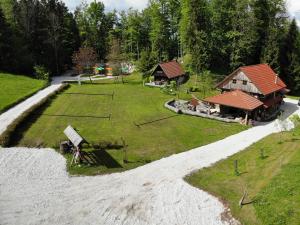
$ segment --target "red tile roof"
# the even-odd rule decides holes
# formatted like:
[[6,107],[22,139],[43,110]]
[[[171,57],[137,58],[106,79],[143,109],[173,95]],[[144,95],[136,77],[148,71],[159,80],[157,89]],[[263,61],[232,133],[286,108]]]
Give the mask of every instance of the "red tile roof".
[[169,79],[181,76],[185,74],[185,73],[182,68],[180,64],[176,61],[169,61],[171,62],[161,63],[159,65]]
[[234,75],[235,75],[237,71],[241,71],[245,73],[245,74],[252,82],[258,89],[262,94],[267,95],[280,90],[286,88],[286,87],[285,83],[281,80],[271,68],[269,65],[265,64],[257,64],[259,65],[245,66],[241,67],[235,71],[230,75],[224,79],[221,83],[216,86],[219,87],[219,88],[227,82],[229,82]]
[[241,109],[251,111],[263,105],[263,103],[259,100],[239,90],[233,90],[235,91],[228,92],[215,96],[207,98],[204,101],[209,103],[218,104]]

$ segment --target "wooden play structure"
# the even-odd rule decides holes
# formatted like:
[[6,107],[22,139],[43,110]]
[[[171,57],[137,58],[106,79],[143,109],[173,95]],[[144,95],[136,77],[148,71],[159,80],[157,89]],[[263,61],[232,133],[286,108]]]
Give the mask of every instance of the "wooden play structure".
[[71,163],[71,167],[73,163],[73,162],[78,163],[83,159],[82,156],[81,148],[83,143],[87,143],[84,138],[81,137],[78,133],[73,127],[69,125],[64,131],[64,133],[68,138],[71,143],[71,151],[73,154],[72,160]]

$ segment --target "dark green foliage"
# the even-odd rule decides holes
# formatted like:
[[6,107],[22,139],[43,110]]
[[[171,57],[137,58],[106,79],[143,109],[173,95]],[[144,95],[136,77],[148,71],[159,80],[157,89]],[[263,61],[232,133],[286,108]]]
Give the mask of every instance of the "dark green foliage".
[[12,47],[5,52],[12,57],[5,57],[9,59],[4,70],[32,74],[34,65],[44,65],[53,74],[58,74],[67,68],[65,65],[71,64],[71,55],[79,46],[79,35],[76,23],[72,15],[61,1],[57,0],[43,0],[39,1],[35,0],[23,0],[17,1],[11,0],[7,0],[4,5],[7,18],[10,24],[11,29],[0,29],[5,32],[5,36],[9,34],[9,41],[0,41],[0,45],[3,43],[11,43]]
[[299,84],[300,78],[300,41],[299,28],[298,28],[295,20],[293,20],[285,37],[282,46],[280,56],[281,76],[283,79],[294,92],[296,92],[300,90],[300,82]]
[[12,32],[10,25],[9,25],[4,16],[2,9],[0,7],[0,70],[3,70],[10,71],[10,61],[11,63],[13,57],[12,54],[13,44],[11,40]]
[[142,73],[142,75],[144,78],[149,76],[151,72],[151,71],[157,63],[157,53],[155,52],[143,51],[142,53],[141,51],[141,56],[137,66],[138,66],[138,70]]
[[184,0],[182,4],[182,17],[180,26],[181,40],[184,45],[185,51],[186,53],[190,53],[192,57],[192,68],[196,73],[209,68],[211,61],[211,37],[210,39],[211,26],[209,4],[207,0]]
[[109,33],[116,21],[116,12],[104,13],[105,8],[103,2],[98,2],[94,1],[89,5],[84,4],[76,10],[75,15],[76,20],[79,28],[81,40],[82,44],[86,47],[90,47],[94,48],[96,52],[100,59],[104,60],[107,55],[109,51],[109,43],[108,36],[109,38]]
[[43,66],[36,65],[35,67],[34,65],[34,74],[36,79],[41,80],[49,81],[49,73],[45,67]]
[[1,53],[0,70],[7,70],[23,73],[32,74],[34,65],[44,65],[50,72],[52,76],[72,67],[71,55],[81,47],[93,47],[96,51],[100,62],[112,61],[110,51],[114,46],[113,39],[118,41],[119,54],[121,58],[118,63],[134,64],[146,77],[154,65],[162,61],[177,59],[182,60],[186,71],[192,74],[199,74],[206,70],[221,71],[226,75],[241,66],[267,62],[287,83],[292,92],[300,92],[300,68],[299,64],[300,44],[297,25],[288,19],[284,0],[149,0],[148,7],[141,11],[131,9],[120,12],[113,11],[107,12],[102,1],[94,1],[89,4],[84,3],[75,10],[74,14],[70,13],[61,0],[1,0],[1,6],[4,13],[0,12],[0,47]]

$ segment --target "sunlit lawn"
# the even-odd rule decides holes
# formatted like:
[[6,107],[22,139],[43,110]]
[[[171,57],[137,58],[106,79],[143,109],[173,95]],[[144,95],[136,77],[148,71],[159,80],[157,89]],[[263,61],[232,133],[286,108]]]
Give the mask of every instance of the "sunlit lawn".
[[[211,167],[202,170],[186,178],[188,182],[195,186],[205,190],[220,198],[229,204],[234,217],[238,219],[243,225],[298,225],[300,220],[300,127],[293,131],[280,134],[274,134],[253,145],[246,150],[218,163]],[[243,195],[245,190],[248,194],[244,202],[251,203],[240,208],[239,202]],[[235,175],[234,164],[234,160],[238,160],[238,170],[240,175]]]
[[40,89],[45,86],[45,82],[27,77],[24,76],[8,74],[0,73],[0,112],[4,110],[28,96],[34,93]]
[[[95,150],[90,147],[84,149],[90,152],[96,161],[90,165],[76,166],[71,168],[71,173],[88,174],[97,174],[130,169],[164,157],[210,143],[241,131],[247,128],[237,124],[229,124],[197,117],[176,114],[164,108],[164,103],[174,97],[163,93],[160,89],[155,88],[143,87],[139,76],[136,74],[126,79],[126,84],[114,83],[114,81],[104,81],[94,84],[87,83],[81,86],[74,84],[64,92],[58,95],[44,110],[37,113],[42,115],[33,115],[29,121],[18,132],[16,136],[20,138],[17,145],[24,146],[31,146],[40,145],[46,147],[57,147],[60,141],[67,139],[62,131],[71,124],[89,143],[107,145],[105,150]],[[123,148],[115,149],[123,145],[122,140],[124,138],[127,148],[129,163],[123,164]],[[179,95],[183,98],[191,98],[184,91]],[[144,125],[136,126],[145,123]]]

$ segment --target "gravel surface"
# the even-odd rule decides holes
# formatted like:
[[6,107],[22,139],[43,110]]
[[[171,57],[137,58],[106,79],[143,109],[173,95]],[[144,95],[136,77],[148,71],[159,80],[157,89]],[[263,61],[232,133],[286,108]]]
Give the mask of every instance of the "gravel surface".
[[[108,175],[91,177],[70,177],[66,171],[66,160],[52,149],[39,149],[13,148],[0,150],[0,224],[37,225],[45,224],[72,225],[90,224],[107,225],[203,225],[239,224],[231,216],[229,211],[218,199],[201,190],[195,188],[184,182],[183,178],[187,175],[196,170],[209,166],[238,152],[272,133],[279,132],[284,129],[292,129],[293,125],[288,118],[284,122],[276,121],[260,125],[214,143],[162,159],[130,171]],[[287,100],[288,102],[283,107],[285,111],[285,118],[293,113],[299,113],[299,109],[296,105],[297,101]]]

